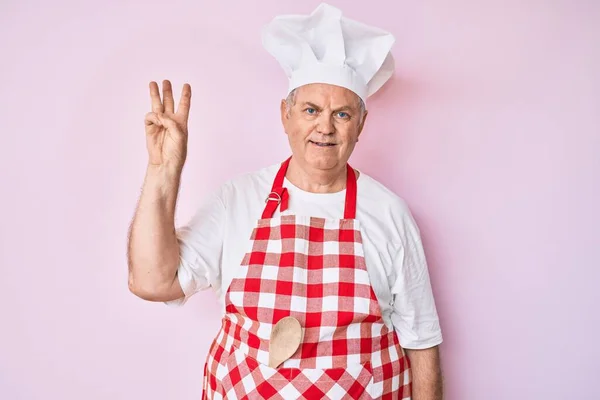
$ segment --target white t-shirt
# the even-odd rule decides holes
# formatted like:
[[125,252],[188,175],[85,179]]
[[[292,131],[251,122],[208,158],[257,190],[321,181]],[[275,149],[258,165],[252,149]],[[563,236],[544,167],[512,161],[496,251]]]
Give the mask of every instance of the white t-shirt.
[[[366,266],[386,324],[396,330],[402,347],[409,349],[423,349],[442,343],[442,336],[419,231],[405,201],[361,171],[357,183],[357,200],[356,219],[360,219]],[[278,163],[251,173],[242,175],[227,182],[206,199],[189,222],[176,230],[180,246],[180,263],[177,276],[186,297],[166,303],[173,306],[183,305],[188,298],[198,291],[212,288],[218,296],[223,314],[225,310],[224,297],[231,282],[240,272],[241,262],[248,248],[251,233],[264,210],[266,197],[270,193],[274,178],[280,166]],[[323,194],[306,192],[294,186],[286,179],[284,185],[289,191],[289,207],[282,215],[292,214],[341,219],[343,215],[345,202],[345,191]],[[279,209],[273,217],[280,215]]]

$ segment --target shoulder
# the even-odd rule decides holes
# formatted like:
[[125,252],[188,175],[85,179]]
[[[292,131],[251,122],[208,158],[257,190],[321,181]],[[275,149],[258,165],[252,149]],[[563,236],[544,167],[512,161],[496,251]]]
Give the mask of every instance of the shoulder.
[[381,182],[361,171],[361,173],[358,184],[359,207],[364,208],[366,213],[378,220],[381,224],[385,226],[385,230],[391,239],[395,239],[404,242],[407,237],[414,237],[419,235],[419,229],[416,223],[411,210],[406,200]]
[[230,204],[241,196],[247,198],[256,195],[261,196],[269,189],[278,170],[280,164],[272,164],[252,171],[237,175],[221,184],[217,190],[216,194],[224,205]]
[[373,202],[377,202],[381,208],[387,212],[391,213],[395,216],[404,218],[408,217],[412,218],[411,211],[408,204],[405,199],[379,181],[364,172],[361,172],[358,184],[358,193],[362,201]]

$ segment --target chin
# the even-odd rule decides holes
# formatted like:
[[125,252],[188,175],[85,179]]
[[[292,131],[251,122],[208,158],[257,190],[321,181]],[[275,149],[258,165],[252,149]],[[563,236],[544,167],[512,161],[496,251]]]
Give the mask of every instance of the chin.
[[329,170],[334,168],[339,165],[341,161],[337,158],[331,157],[325,157],[311,158],[309,157],[306,161],[309,166],[315,169],[324,170]]

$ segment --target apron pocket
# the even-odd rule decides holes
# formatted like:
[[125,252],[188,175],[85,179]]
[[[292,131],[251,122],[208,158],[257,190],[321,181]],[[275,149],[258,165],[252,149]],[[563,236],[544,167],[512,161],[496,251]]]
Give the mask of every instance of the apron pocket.
[[251,398],[258,395],[268,399],[276,394],[275,398],[292,399],[306,398],[311,399],[327,398],[332,399],[371,399],[367,389],[373,382],[373,378],[370,361],[365,364],[353,364],[343,368],[316,369],[308,368],[288,368],[282,367],[275,369],[260,363],[236,347],[232,346],[227,361],[227,376],[221,378],[226,397],[239,398],[247,395]]

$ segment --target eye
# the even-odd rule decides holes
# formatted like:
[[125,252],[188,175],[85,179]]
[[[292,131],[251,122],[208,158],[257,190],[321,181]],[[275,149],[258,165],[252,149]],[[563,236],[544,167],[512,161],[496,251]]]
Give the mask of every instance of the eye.
[[345,119],[349,117],[349,114],[345,112],[338,112],[337,116],[343,119]]
[[317,111],[313,108],[312,108],[308,107],[310,108],[305,109],[305,113],[306,112],[311,115],[315,114],[316,112]]

